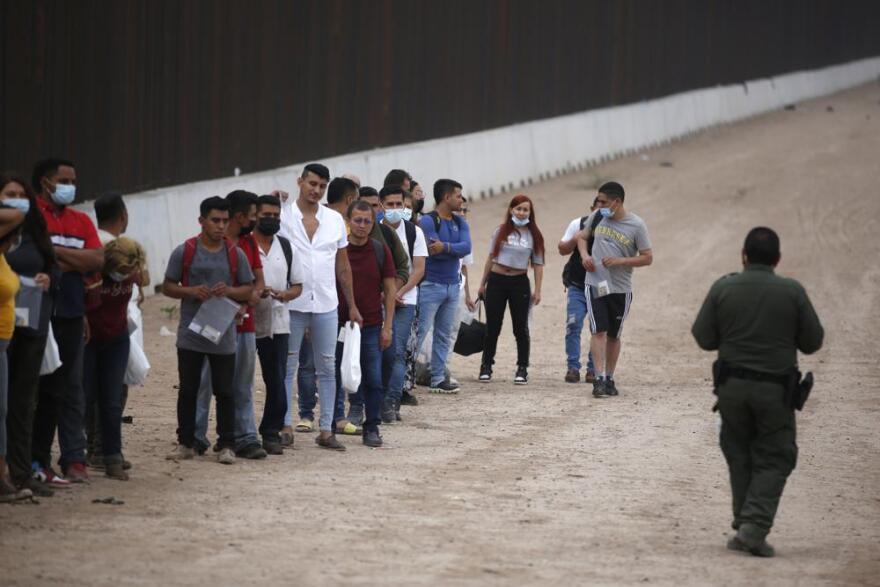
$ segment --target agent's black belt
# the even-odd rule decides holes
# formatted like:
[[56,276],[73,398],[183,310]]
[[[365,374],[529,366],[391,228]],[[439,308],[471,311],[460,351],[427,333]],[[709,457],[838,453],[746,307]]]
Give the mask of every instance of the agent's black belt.
[[790,375],[771,374],[731,365],[726,365],[726,373],[727,377],[760,382],[774,383],[785,386],[789,384]]

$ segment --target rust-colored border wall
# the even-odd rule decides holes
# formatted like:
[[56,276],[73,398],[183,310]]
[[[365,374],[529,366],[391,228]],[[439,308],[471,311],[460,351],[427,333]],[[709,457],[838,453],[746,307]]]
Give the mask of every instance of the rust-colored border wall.
[[266,169],[325,156],[459,134],[601,107],[649,99],[687,90],[737,82],[880,55],[880,2],[863,0],[171,0],[0,0],[0,166],[28,174],[37,157],[53,154],[73,159],[78,167],[81,200],[109,188],[131,192],[180,183]]

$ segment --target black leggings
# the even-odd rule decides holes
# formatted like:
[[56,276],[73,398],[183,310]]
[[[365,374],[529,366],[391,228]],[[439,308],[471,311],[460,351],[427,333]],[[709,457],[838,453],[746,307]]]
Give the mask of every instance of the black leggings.
[[494,362],[497,346],[497,341],[501,331],[506,305],[510,305],[513,330],[517,346],[517,367],[529,367],[530,340],[528,320],[531,298],[530,282],[527,275],[507,276],[492,272],[489,276],[485,293],[486,327],[482,364],[491,366]]

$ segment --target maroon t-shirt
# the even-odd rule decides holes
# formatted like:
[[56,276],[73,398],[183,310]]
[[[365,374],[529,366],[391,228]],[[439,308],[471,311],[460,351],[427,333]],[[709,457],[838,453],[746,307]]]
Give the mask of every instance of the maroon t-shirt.
[[130,279],[120,282],[113,281],[105,275],[102,284],[97,287],[100,301],[96,306],[88,309],[87,316],[90,328],[91,339],[97,341],[109,341],[128,334],[128,317],[127,308],[132,295],[134,281]]
[[[382,302],[382,278],[395,278],[396,272],[394,261],[389,248],[383,244],[385,259],[381,274],[376,254],[372,243],[368,240],[365,245],[359,246],[349,243],[347,250],[353,277],[353,293],[358,309],[362,316],[365,327],[381,325],[383,321]],[[337,284],[339,320],[341,324],[349,319],[349,311],[341,287]]]
[[[262,269],[262,264],[258,245],[252,233],[239,238],[237,245],[245,254],[252,270],[258,269]],[[250,306],[247,311],[247,316],[241,324],[237,326],[237,332],[244,333],[255,332],[255,322],[254,315],[255,309]]]

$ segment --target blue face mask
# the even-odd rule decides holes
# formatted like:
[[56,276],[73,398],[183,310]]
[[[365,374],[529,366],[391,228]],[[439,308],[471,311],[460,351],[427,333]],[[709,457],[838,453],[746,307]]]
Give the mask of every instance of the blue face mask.
[[516,215],[511,215],[511,219],[514,225],[518,227],[524,227],[528,225],[530,221],[529,217],[522,220],[515,216]]
[[412,213],[413,213],[412,209],[408,208],[404,208],[403,211],[403,216],[402,216],[404,220],[409,221],[412,219]]
[[66,206],[74,202],[76,192],[76,188],[74,185],[66,184],[56,184],[56,188],[54,193],[51,196],[54,203],[60,206]]
[[384,218],[388,220],[392,224],[397,224],[405,218],[404,209],[395,209],[391,209],[387,209],[384,213]]
[[376,221],[377,223],[382,222],[385,216],[385,213],[380,211],[381,212],[376,213]]
[[30,208],[30,200],[26,198],[10,198],[8,199],[2,200],[2,204],[8,207],[17,209],[21,211],[22,213],[27,214]]
[[609,208],[600,208],[599,211],[602,217],[605,218],[609,218],[613,216],[614,215],[614,211]]

